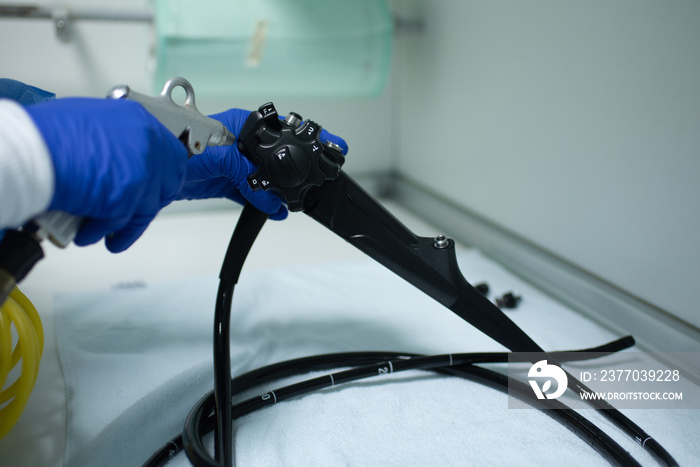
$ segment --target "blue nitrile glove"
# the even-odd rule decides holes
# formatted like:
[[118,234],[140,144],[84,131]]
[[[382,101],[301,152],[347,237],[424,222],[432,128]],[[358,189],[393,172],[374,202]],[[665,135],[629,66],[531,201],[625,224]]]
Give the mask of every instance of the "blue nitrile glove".
[[16,80],[5,78],[0,78],[0,97],[10,99],[24,105],[38,103],[55,98],[55,94],[24,83]]
[[188,155],[184,145],[154,117],[134,101],[84,98],[66,98],[25,107],[44,139],[51,154],[55,171],[55,191],[48,210],[60,210],[86,219],[75,240],[76,245],[86,245],[94,243],[106,236],[106,247],[114,253],[127,249],[143,232],[160,209],[175,200],[183,184]]
[[[239,151],[236,144],[228,146],[209,147],[201,154],[193,156],[188,163],[186,179],[178,199],[227,198],[243,204],[248,201],[259,209],[271,215],[270,219],[281,220],[287,217],[287,209],[282,203],[281,198],[272,192],[254,191],[248,185],[247,176],[255,170],[254,165],[244,156]],[[238,136],[251,111],[236,109],[231,109],[224,112],[209,116],[224,124],[234,135]],[[324,130],[320,136],[320,141],[330,141],[341,146],[345,155],[348,150],[347,143],[342,139]]]

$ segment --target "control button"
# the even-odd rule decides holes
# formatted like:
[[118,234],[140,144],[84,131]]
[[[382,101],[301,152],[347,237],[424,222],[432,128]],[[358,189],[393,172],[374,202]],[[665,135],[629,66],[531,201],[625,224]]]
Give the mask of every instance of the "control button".
[[273,103],[269,102],[265,104],[264,104],[260,107],[259,108],[260,113],[262,114],[263,118],[266,118],[273,115],[276,117],[277,116],[277,112],[275,107],[274,107]]
[[288,124],[294,128],[297,128],[301,123],[303,119],[300,115],[294,112],[290,112],[286,118],[285,120],[287,124]]
[[289,151],[288,147],[286,146],[280,149],[274,153],[274,156],[280,161],[288,161]]
[[324,142],[325,149],[324,154],[329,161],[335,164],[339,167],[343,165],[345,161],[345,159],[342,148],[338,145],[329,141]]
[[250,187],[255,191],[262,189],[262,187],[259,180],[255,174],[252,174],[248,176],[248,182]]
[[333,150],[342,154],[344,152],[343,151],[342,147],[337,144],[330,141],[327,141],[324,143],[327,148]]
[[315,140],[320,130],[320,126],[314,122],[309,120],[305,122],[302,126],[297,129],[296,134],[299,139],[303,141],[310,141]]
[[[283,187],[293,187],[298,185],[305,180],[308,170],[308,165],[305,161],[304,155],[298,153],[298,148],[285,146],[275,152],[269,160],[268,165],[269,175],[274,179],[277,184]],[[306,167],[298,167],[294,160],[296,159]],[[292,150],[296,153],[297,157],[293,157]],[[303,174],[301,169],[306,169]]]
[[279,120],[279,116],[273,104],[270,102],[263,105],[257,110],[262,114],[264,122],[268,125],[273,129],[278,130],[282,127]]
[[255,191],[257,191],[261,189],[266,190],[270,187],[271,183],[269,179],[262,171],[262,169],[257,169],[254,173],[250,174],[247,178],[249,186]]

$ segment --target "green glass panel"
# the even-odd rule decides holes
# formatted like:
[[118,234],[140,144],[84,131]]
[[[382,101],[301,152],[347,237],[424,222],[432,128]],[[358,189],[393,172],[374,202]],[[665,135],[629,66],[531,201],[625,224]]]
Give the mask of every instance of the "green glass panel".
[[165,81],[175,76],[183,76],[194,84],[198,97],[262,97],[270,95],[296,97],[365,97],[379,95],[390,73],[393,32],[393,19],[386,0],[156,0],[157,65],[154,80],[154,89],[160,89]]

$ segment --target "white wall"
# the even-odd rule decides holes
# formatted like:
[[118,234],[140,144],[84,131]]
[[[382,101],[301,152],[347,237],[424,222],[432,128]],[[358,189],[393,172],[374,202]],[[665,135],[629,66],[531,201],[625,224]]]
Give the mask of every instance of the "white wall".
[[[56,93],[60,97],[79,95],[84,96],[102,97],[115,85],[126,84],[135,90],[146,93],[151,91],[150,73],[153,32],[150,24],[100,21],[77,21],[73,23],[73,38],[70,43],[62,43],[55,36],[52,21],[46,20],[0,19],[0,77],[17,79]],[[300,99],[286,98],[273,100],[281,114],[294,110],[304,117],[313,119],[329,130],[340,134],[348,141],[351,153],[345,167],[348,172],[355,174],[390,170],[391,93],[388,89],[376,99]],[[61,5],[99,9],[147,10],[151,4],[146,0],[124,0],[108,2],[97,0],[71,0],[64,2],[53,2],[49,0],[37,0],[25,4]],[[259,99],[197,100],[199,109],[204,113],[214,113],[233,107],[255,109],[266,101]]]
[[[627,291],[700,326],[700,317],[694,304],[695,285],[700,282],[700,250],[696,242],[700,220],[700,106],[700,3],[694,0],[589,0],[394,0],[394,8],[409,16],[415,10],[425,18],[426,28],[422,35],[400,37],[393,85],[376,100],[276,100],[280,112],[294,110],[345,136],[352,148],[346,170],[356,174],[397,168],[402,174]],[[138,90],[150,90],[148,67],[152,30],[145,24],[76,22],[74,40],[67,45],[56,40],[50,21],[0,19],[0,75],[19,79],[56,92],[59,96],[80,95],[101,96],[115,84],[128,84]],[[231,107],[255,108],[261,103],[254,99],[198,102],[205,114]],[[138,9],[148,7],[147,0],[131,0],[110,4],[97,0],[75,0],[70,5]]]
[[498,0],[424,0],[415,3],[427,23],[422,37],[404,37],[400,43],[398,168],[401,174],[644,300],[700,326],[696,295],[700,274],[700,206],[700,2],[693,0],[658,1],[654,0]]

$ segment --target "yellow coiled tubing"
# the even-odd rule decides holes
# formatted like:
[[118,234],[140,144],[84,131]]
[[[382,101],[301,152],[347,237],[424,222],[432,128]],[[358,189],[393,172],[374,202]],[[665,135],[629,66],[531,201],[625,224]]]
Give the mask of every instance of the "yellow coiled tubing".
[[[39,365],[43,351],[44,337],[43,329],[39,315],[31,302],[16,286],[0,310],[0,390],[0,439],[4,437],[15,425],[23,411],[36,382],[39,369]],[[21,372],[17,366],[21,362]]]

